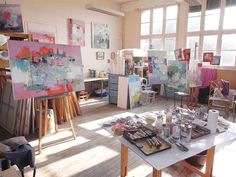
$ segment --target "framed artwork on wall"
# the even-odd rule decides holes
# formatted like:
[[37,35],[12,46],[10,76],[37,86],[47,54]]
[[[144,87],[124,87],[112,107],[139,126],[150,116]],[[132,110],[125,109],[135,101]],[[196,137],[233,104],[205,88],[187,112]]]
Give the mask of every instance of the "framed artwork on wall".
[[104,60],[105,54],[104,52],[96,52],[96,59],[99,60]]
[[110,42],[109,37],[109,28],[107,24],[97,23],[92,23],[92,47],[95,48],[105,49],[109,49]]
[[67,21],[68,21],[68,44],[70,45],[74,45],[85,46],[85,23],[82,21],[69,18]]
[[22,18],[21,9],[19,4],[0,4],[0,32],[23,32],[23,23]]

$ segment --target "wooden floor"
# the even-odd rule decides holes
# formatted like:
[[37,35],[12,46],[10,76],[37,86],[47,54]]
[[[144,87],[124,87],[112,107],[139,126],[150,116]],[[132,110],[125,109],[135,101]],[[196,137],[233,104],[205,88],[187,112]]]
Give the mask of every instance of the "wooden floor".
[[[119,109],[114,105],[108,105],[106,100],[90,100],[81,104],[83,115],[73,119],[74,126],[76,130],[77,139],[73,140],[71,133],[66,131],[48,136],[43,140],[43,150],[40,155],[36,155],[37,177],[118,177],[120,172],[120,144],[117,137],[115,137],[110,133],[101,127],[102,123],[106,122],[112,119],[112,116],[126,112],[126,110]],[[215,177],[235,177],[236,142],[219,147],[217,147],[217,153],[216,153],[213,173]],[[137,156],[129,151],[129,162],[128,177],[151,177],[152,168]],[[163,170],[163,177],[194,177],[198,176],[177,164]],[[161,110],[174,104],[172,100],[167,101],[163,99],[157,101],[157,103],[131,110],[131,112],[141,113],[142,112],[152,110]],[[27,177],[32,177],[32,170],[27,169],[26,174]],[[37,149],[37,140],[29,142]],[[61,125],[66,127],[66,124]]]

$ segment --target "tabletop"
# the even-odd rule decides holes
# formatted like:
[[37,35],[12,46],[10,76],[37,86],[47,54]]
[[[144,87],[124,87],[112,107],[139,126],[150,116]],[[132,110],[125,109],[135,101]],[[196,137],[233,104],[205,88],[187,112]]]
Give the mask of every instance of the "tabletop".
[[188,152],[184,152],[179,150],[175,145],[172,145],[171,149],[166,150],[152,155],[147,156],[142,153],[134,144],[132,144],[123,137],[119,138],[120,142],[126,146],[145,161],[150,165],[156,169],[159,170],[163,169],[176,163],[195,155],[212,147],[218,145],[226,143],[231,141],[236,140],[236,134],[232,132],[226,131],[227,132],[211,134],[192,140],[188,143],[183,143],[189,150]]

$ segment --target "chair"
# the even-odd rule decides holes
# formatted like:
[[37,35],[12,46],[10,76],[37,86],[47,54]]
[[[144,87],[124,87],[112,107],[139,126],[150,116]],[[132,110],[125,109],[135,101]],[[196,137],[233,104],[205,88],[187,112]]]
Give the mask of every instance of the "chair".
[[210,81],[210,88],[208,102],[208,110],[211,109],[216,109],[221,111],[221,110],[225,111],[227,118],[229,115],[230,100],[227,97],[227,95],[224,96],[221,92],[222,88],[222,83],[221,85],[220,81]]
[[155,101],[156,95],[157,92],[156,92],[152,90],[151,91],[151,86],[150,86],[147,84],[148,82],[146,78],[142,78],[140,79],[141,83],[141,89],[142,87],[141,95],[142,93],[141,98],[142,101],[141,101],[143,105],[146,105],[150,103]]
[[[174,95],[174,107],[176,104],[176,96],[180,97],[181,102],[180,107],[182,108],[183,107],[183,103],[182,103],[184,98],[188,98],[189,96],[189,94],[184,92],[175,92]],[[187,104],[188,106],[188,103]]]

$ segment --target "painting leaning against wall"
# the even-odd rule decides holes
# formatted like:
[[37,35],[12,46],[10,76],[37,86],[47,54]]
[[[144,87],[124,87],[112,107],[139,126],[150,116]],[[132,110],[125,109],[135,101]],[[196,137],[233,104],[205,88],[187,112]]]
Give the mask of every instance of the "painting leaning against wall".
[[20,5],[16,4],[0,4],[0,32],[23,32],[23,25],[21,12]]
[[23,99],[37,97],[47,96],[51,96],[73,91],[79,91],[84,90],[83,70],[81,57],[80,46],[73,46],[59,45],[44,43],[21,41],[12,41],[8,41],[9,54],[9,58],[11,70],[13,90],[14,99]]

